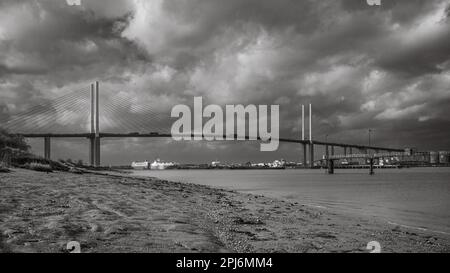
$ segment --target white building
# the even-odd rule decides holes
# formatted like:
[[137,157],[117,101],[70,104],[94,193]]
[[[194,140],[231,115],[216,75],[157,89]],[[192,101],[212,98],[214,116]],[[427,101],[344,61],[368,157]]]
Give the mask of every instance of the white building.
[[284,167],[286,163],[286,161],[282,159],[280,160],[276,160],[272,163],[269,163],[269,166],[272,168],[277,168]]
[[219,161],[212,161],[211,164],[212,167],[219,167],[221,164],[221,162]]
[[149,169],[149,163],[146,159],[144,162],[132,162],[131,167],[135,169]]
[[158,159],[151,163],[150,165],[150,169],[155,170],[163,170],[169,167],[176,166],[177,164],[173,162],[164,162],[159,159]]

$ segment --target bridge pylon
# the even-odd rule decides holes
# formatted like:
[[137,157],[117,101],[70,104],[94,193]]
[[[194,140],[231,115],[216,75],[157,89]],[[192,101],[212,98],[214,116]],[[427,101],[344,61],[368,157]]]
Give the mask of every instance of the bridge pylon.
[[[303,155],[302,159],[303,167],[306,168],[308,167],[312,169],[314,168],[314,145],[312,134],[312,104],[309,104],[309,118],[308,116],[309,121],[308,125],[309,129],[308,131],[309,135],[309,139],[306,143],[305,136],[305,105],[302,105],[301,110],[302,117],[301,118],[301,140],[304,141],[303,144]],[[308,149],[309,151],[309,167],[307,161]]]
[[91,136],[89,137],[90,143],[90,151],[89,155],[90,165],[97,167],[101,165],[100,149],[101,143],[100,139],[99,112],[99,83],[98,81],[91,85],[91,114],[90,118],[91,124],[91,131],[90,129]]

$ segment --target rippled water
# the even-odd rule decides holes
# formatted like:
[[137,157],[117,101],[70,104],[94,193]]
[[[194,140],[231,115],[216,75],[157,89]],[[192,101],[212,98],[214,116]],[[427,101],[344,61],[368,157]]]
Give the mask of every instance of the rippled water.
[[176,170],[154,171],[134,171],[135,175],[151,176],[173,181],[188,182],[214,186],[291,200],[304,204],[323,207],[349,213],[353,213],[376,217],[388,222],[436,231],[450,234],[450,168],[413,168],[409,169],[391,169],[375,170],[376,174],[372,176],[368,175],[368,170],[336,170],[336,174],[332,175],[325,174],[325,170]]

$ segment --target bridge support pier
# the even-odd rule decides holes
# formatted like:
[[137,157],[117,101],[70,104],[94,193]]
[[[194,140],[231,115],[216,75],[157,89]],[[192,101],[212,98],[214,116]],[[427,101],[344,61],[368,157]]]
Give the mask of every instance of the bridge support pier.
[[95,143],[95,166],[98,167],[101,165],[100,150],[101,150],[100,147],[101,146],[100,137],[96,137],[94,141]]
[[370,164],[370,168],[369,173],[370,175],[374,175],[374,159],[372,158],[369,160]]
[[346,157],[347,153],[347,147],[345,145],[344,150],[344,154]]
[[100,138],[99,115],[99,83],[98,81],[91,85],[91,116],[90,114],[91,122],[91,137],[89,138],[90,142],[90,149],[89,158],[91,166],[99,167],[101,164],[100,152],[101,152],[100,146],[101,146]]
[[326,160],[325,161],[327,169],[329,165],[328,166],[329,161],[328,163],[329,151],[329,146],[327,145],[325,145],[325,158]]
[[95,164],[95,151],[96,153],[95,146],[95,139],[93,138],[89,138],[89,158],[90,166],[94,166]]
[[48,160],[52,159],[51,158],[51,141],[50,137],[45,137],[44,140],[44,158]]
[[327,160],[328,170],[328,174],[334,174],[334,161],[332,160]]
[[303,156],[302,160],[303,168],[306,168],[307,166],[307,145],[308,144],[304,143],[302,145],[303,150],[302,148],[303,152],[302,150],[303,154]]
[[309,145],[310,159],[310,166],[309,166],[312,170],[314,167],[314,143],[311,141]]
[[89,139],[89,157],[90,165],[93,166],[98,167],[101,165],[100,148],[101,143],[100,141],[100,137],[92,137],[90,138]]

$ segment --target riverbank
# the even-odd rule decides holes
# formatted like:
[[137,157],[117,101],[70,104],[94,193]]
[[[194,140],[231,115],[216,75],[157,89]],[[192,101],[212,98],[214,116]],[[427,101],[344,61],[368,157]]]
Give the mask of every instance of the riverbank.
[[369,218],[357,217],[261,196],[241,193],[194,184],[178,183],[149,178],[135,178],[118,175],[90,174],[76,174],[63,172],[43,173],[13,168],[12,173],[0,173],[0,252],[64,252],[68,241],[78,241],[81,245],[81,252],[367,252],[366,246],[369,241],[379,241],[383,252],[450,252],[450,236],[394,226]]

